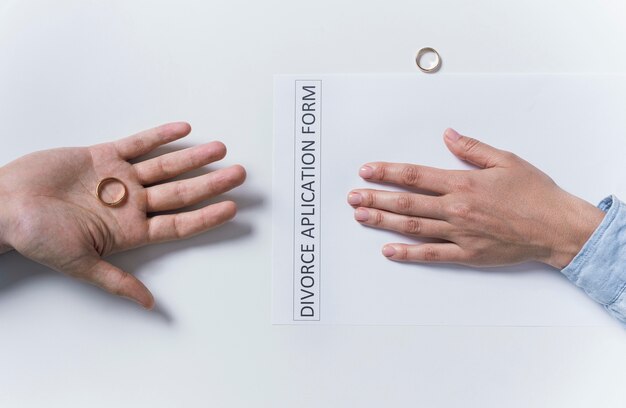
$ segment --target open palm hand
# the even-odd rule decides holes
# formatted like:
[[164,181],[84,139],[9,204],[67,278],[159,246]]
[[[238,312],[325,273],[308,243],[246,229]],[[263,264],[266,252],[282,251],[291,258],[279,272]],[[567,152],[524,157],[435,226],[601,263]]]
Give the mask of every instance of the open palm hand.
[[[236,212],[236,204],[231,201],[220,202],[192,211],[158,215],[160,212],[180,209],[219,195],[243,183],[246,170],[237,165],[185,180],[156,184],[223,158],[227,152],[225,146],[218,141],[167,154],[133,164],[128,161],[151,152],[158,147],[186,136],[191,130],[187,123],[171,123],[113,142],[88,147],[55,149],[33,153],[0,168],[0,191],[4,197],[9,197],[7,208],[2,209],[0,249],[14,249],[28,258],[71,276],[91,282],[111,293],[129,298],[150,309],[155,304],[151,293],[138,279],[103,260],[106,255],[149,244],[185,238],[204,232],[233,218]],[[113,176],[124,184],[113,182],[104,187],[101,196],[108,203],[122,196],[125,187],[127,196],[117,207],[106,206],[96,195],[96,187],[100,180]]]

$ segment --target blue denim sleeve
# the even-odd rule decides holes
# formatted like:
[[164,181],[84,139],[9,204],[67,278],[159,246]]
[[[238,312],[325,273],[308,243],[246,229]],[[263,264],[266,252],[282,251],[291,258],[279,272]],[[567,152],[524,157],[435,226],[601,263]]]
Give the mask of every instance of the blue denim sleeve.
[[597,207],[606,212],[604,219],[580,251],[569,264],[561,271],[568,279],[581,288],[593,299],[601,304],[616,318],[626,325],[626,295],[624,291],[626,284],[626,205],[614,196],[610,196],[601,201]]

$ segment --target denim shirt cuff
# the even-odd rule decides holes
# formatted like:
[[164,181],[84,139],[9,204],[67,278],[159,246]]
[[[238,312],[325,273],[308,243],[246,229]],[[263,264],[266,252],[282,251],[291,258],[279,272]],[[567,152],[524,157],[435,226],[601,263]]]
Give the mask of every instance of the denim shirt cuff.
[[574,258],[561,272],[572,282],[583,289],[590,297],[604,306],[617,319],[626,325],[626,298],[624,291],[626,284],[626,206],[616,197],[612,195],[599,202],[598,208],[606,212],[604,219],[580,251]]

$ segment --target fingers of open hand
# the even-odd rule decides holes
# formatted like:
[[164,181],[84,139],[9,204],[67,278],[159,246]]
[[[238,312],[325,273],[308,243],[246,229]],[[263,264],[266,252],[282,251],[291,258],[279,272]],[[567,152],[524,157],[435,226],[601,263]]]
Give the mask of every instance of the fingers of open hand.
[[396,231],[402,233],[421,237],[446,238],[449,236],[451,226],[446,221],[424,218],[403,215],[371,208],[358,207],[355,211],[355,219],[362,224],[378,228]]
[[147,212],[155,212],[172,210],[181,208],[196,204],[202,201],[226,192],[240,185],[244,182],[246,175],[244,168],[238,164],[230,167],[218,170],[204,175],[189,179],[167,183],[150,187],[146,189],[147,199]]
[[147,185],[162,181],[201,167],[224,158],[227,150],[225,145],[217,141],[170,153],[138,163],[134,165],[140,184]]
[[411,164],[399,163],[373,162],[363,165],[359,171],[359,175],[366,180],[370,181],[395,184],[405,187],[430,191],[442,194],[449,192],[452,187],[451,183],[453,171],[444,170],[430,167]]
[[416,245],[396,243],[384,245],[382,251],[383,255],[392,260],[404,262],[448,263],[464,263],[469,259],[463,249],[455,243],[436,243],[420,244]]
[[148,243],[155,243],[187,238],[204,232],[220,225],[228,221],[234,217],[237,209],[235,203],[231,201],[226,201],[210,205],[197,210],[168,215],[161,215],[150,218],[148,222]]
[[404,193],[370,189],[358,189],[350,192],[348,196],[348,203],[355,207],[362,207],[375,208],[400,214],[432,218],[443,218],[443,211],[440,198],[426,195],[411,193]]
[[481,168],[490,168],[498,166],[504,166],[515,160],[516,156],[509,152],[498,149],[476,139],[461,135],[453,129],[447,129],[444,133],[444,139],[447,146],[452,153],[459,158]]
[[126,160],[130,160],[149,153],[160,146],[177,140],[187,135],[191,132],[191,126],[185,122],[176,122],[162,125],[152,129],[146,130],[112,143],[122,159]]
[[87,278],[90,282],[100,287],[110,293],[119,296],[127,298],[136,302],[147,309],[151,309],[154,305],[154,299],[152,295],[142,282],[132,275],[102,260],[98,260],[88,273]]

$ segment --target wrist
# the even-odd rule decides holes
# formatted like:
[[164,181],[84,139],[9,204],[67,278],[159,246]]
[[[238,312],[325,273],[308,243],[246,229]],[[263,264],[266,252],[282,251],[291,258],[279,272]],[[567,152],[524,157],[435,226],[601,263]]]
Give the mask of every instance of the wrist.
[[593,205],[577,197],[566,193],[562,208],[558,209],[557,217],[551,228],[552,232],[552,236],[549,246],[549,256],[545,259],[541,261],[559,269],[565,268],[581,250],[586,243],[603,220],[605,213],[601,210]]

